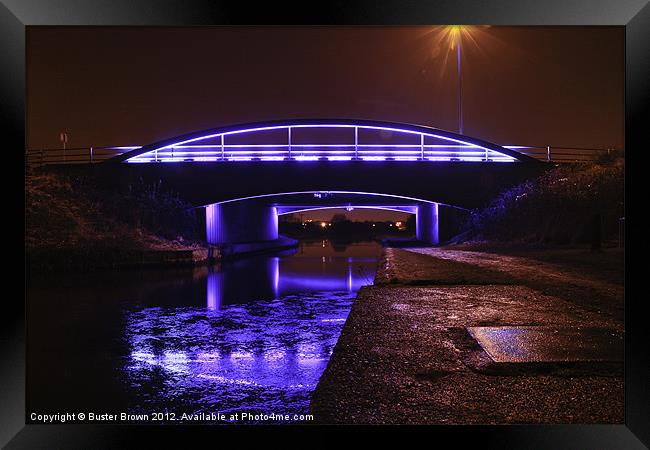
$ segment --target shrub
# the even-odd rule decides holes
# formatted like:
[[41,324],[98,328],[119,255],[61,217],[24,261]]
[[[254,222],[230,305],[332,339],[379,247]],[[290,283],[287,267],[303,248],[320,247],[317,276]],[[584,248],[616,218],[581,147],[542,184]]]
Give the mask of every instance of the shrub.
[[84,176],[67,176],[47,174],[29,174],[26,178],[26,245],[27,249],[88,248],[145,248],[158,238],[173,240],[179,239],[193,241],[197,239],[197,220],[192,205],[179,198],[178,194],[162,188],[162,183],[148,184],[140,180],[118,189],[111,189],[97,185],[93,180]]
[[593,229],[594,220],[600,220],[603,239],[615,237],[618,230],[618,219],[624,215],[623,193],[624,159],[619,158],[592,165],[570,165],[554,167],[534,180],[529,180],[501,193],[485,208],[472,211],[464,227],[464,240],[501,240],[564,244],[589,242]]
[[196,213],[192,205],[179,197],[178,193],[165,189],[161,180],[151,183],[145,183],[141,178],[118,189],[108,189],[94,185],[92,180],[85,177],[77,177],[74,182],[76,190],[86,190],[91,198],[100,203],[106,216],[136,229],[141,229],[167,239],[173,239],[182,238],[188,240],[195,240],[198,236]]

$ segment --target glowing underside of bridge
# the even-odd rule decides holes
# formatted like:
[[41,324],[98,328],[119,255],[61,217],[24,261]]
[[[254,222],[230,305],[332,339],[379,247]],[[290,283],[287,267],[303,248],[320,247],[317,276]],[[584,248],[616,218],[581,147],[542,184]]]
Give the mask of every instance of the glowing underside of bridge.
[[321,209],[344,208],[351,210],[358,208],[390,210],[414,214],[416,219],[416,236],[419,240],[433,244],[439,244],[439,232],[438,219],[441,205],[450,208],[457,208],[428,200],[390,194],[348,191],[302,191],[267,194],[228,200],[205,205],[206,235],[208,243],[216,245],[233,243],[271,241],[278,239],[278,217],[285,214]]
[[[173,140],[133,150],[123,161],[130,163],[145,163],[263,161],[395,161],[482,162],[515,162],[523,158],[513,151],[516,147],[500,147],[492,144],[480,145],[483,141],[432,128],[414,126],[410,129],[386,125],[348,123],[300,123],[234,128],[230,127],[224,131],[189,135]],[[305,133],[311,129],[319,132],[348,130],[349,135],[342,143],[326,139],[329,143],[309,142],[296,142],[295,133]],[[283,142],[265,143],[243,143],[241,138],[248,136],[264,141],[264,132],[284,130]],[[359,135],[360,131],[366,135],[377,134],[373,139]],[[388,135],[390,142],[381,142]]]

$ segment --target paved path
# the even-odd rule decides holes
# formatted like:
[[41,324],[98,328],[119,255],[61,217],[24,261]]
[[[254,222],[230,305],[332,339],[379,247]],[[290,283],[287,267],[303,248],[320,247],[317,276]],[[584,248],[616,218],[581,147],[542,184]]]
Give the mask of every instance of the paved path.
[[[624,292],[622,284],[618,284],[602,280],[596,275],[569,267],[518,256],[513,256],[484,252],[451,250],[439,248],[413,248],[406,251],[422,254],[442,260],[469,265],[468,270],[476,271],[477,267],[485,269],[495,276],[495,280],[507,279],[509,283],[522,284],[560,297],[578,303],[582,306],[610,315],[622,321],[624,313]],[[409,268],[395,267],[399,272],[399,278],[407,283],[426,283],[428,278],[437,271],[428,271],[428,275],[419,273],[410,273]],[[404,265],[407,260],[401,259],[400,264]]]
[[[604,365],[553,366],[496,365],[468,334],[466,327],[503,326],[547,326],[571,329],[606,328],[622,334],[623,322],[601,308],[582,304],[593,286],[583,280],[572,282],[569,295],[559,295],[547,285],[562,283],[561,275],[549,265],[530,281],[531,269],[536,262],[480,254],[476,252],[456,253],[419,250],[386,249],[374,285],[360,290],[329,364],[314,394],[311,407],[317,421],[327,423],[401,423],[426,424],[527,423],[622,423],[624,406],[623,376],[619,367]],[[602,289],[601,296],[616,295],[617,290],[596,284],[594,289]]]

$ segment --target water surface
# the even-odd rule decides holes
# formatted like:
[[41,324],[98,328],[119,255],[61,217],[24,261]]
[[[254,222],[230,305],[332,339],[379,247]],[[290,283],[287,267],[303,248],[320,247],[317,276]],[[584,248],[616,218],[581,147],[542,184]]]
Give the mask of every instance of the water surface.
[[[326,366],[359,287],[372,283],[381,246],[375,242],[341,245],[325,240],[305,242],[293,253],[241,259],[191,270],[157,270],[144,273],[108,273],[43,283],[29,291],[31,313],[36,317],[30,329],[28,409],[63,410],[70,408],[123,409],[133,413],[169,412],[176,414],[222,413],[307,414],[311,394]],[[63,387],[54,393],[51,388],[55,382]]]

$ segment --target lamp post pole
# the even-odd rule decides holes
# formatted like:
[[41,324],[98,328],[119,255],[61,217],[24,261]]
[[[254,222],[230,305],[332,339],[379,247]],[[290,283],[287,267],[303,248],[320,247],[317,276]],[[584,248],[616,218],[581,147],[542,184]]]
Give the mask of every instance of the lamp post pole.
[[458,84],[458,120],[459,134],[463,135],[462,109],[462,88],[461,65],[461,50],[462,34],[459,28],[457,35],[457,62]]

